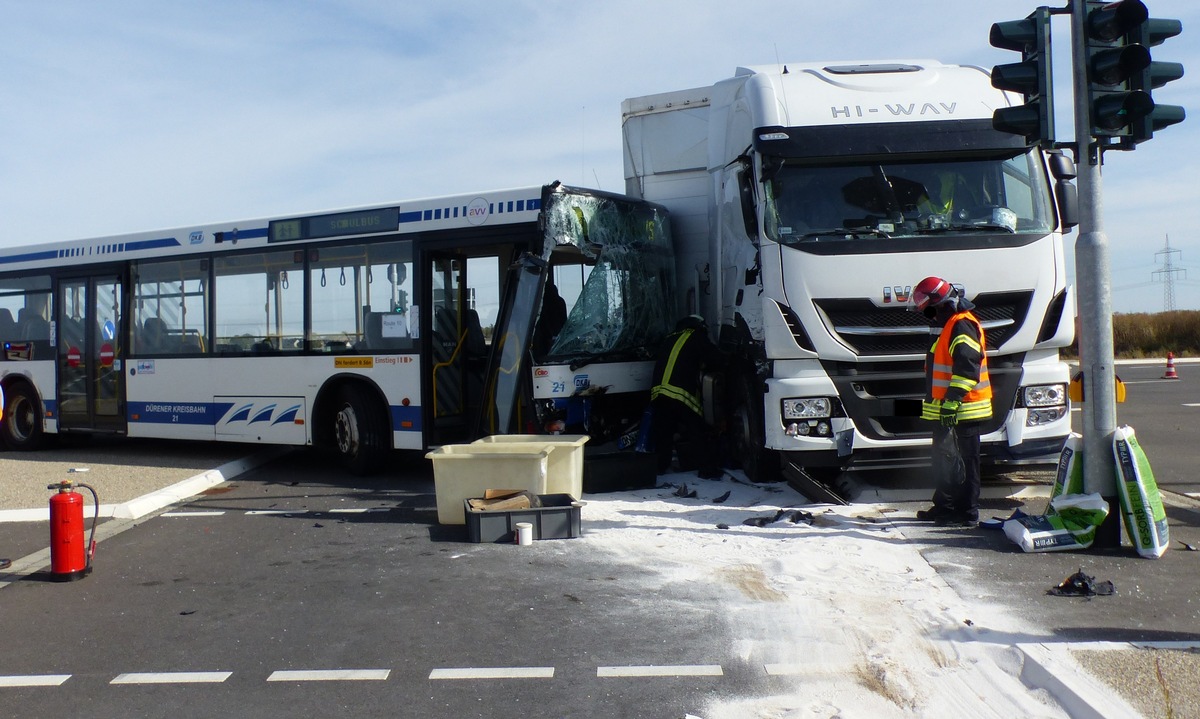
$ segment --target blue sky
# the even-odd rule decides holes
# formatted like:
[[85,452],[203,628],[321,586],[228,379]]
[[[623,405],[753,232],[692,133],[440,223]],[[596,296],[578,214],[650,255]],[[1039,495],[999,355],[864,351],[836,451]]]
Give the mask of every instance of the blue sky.
[[[1018,58],[987,44],[991,22],[1023,18],[1038,5],[1031,0],[977,2],[844,0],[834,3],[799,0],[751,3],[611,0],[600,3],[354,0],[179,3],[77,0],[37,3],[0,1],[0,65],[0,247],[27,244],[560,181],[623,192],[619,103],[628,97],[711,84],[744,65],[807,61],[923,58],[989,67]],[[1154,92],[1158,101],[1185,106],[1191,117],[1130,153],[1108,153],[1104,173],[1104,224],[1111,243],[1113,306],[1117,312],[1162,311],[1165,286],[1152,280],[1169,236],[1174,266],[1187,272],[1174,283],[1176,307],[1200,310],[1200,182],[1200,1],[1146,0],[1153,16],[1182,19],[1185,33],[1154,50],[1156,58],[1184,63],[1189,75]],[[1066,97],[1069,46],[1064,19],[1054,25],[1060,95]],[[1060,102],[1060,133],[1070,134],[1069,107]]]

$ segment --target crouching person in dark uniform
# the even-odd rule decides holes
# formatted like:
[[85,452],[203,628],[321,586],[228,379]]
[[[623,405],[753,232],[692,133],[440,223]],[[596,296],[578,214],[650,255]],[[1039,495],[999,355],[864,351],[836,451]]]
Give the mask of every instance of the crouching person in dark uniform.
[[720,465],[716,432],[704,421],[700,390],[703,371],[721,369],[725,361],[723,355],[709,339],[703,316],[691,315],[679,321],[674,332],[667,337],[659,351],[653,376],[651,437],[656,451],[658,474],[670,471],[675,436],[678,431],[684,440],[697,449],[698,475],[702,478],[716,478],[723,475]]

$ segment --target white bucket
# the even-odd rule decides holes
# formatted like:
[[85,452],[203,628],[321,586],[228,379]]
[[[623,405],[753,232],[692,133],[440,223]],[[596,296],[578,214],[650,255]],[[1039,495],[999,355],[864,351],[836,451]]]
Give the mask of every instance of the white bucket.
[[515,524],[516,530],[516,534],[517,544],[521,546],[528,546],[532,544],[533,538],[532,524],[528,522],[519,522]]

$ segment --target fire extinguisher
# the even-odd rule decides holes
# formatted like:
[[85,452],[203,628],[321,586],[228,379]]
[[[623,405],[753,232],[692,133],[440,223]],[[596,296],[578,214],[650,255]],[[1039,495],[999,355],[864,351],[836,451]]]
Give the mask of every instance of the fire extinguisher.
[[85,531],[83,509],[83,495],[73,489],[74,485],[69,479],[61,482],[48,485],[48,490],[58,490],[50,499],[51,557],[51,577],[57,581],[72,581],[84,578],[91,570],[91,560],[96,548],[95,533],[99,510],[98,495],[90,485],[79,483],[79,487],[87,488],[92,494],[95,510],[90,539],[86,546],[84,539]]

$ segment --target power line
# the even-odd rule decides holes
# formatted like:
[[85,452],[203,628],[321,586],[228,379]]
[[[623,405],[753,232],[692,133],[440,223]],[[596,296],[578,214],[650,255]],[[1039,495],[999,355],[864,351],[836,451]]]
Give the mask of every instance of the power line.
[[1180,268],[1175,265],[1175,261],[1181,253],[1181,250],[1172,249],[1169,243],[1169,235],[1166,235],[1166,244],[1164,249],[1157,252],[1154,257],[1162,256],[1162,268],[1154,271],[1151,276],[1155,282],[1164,282],[1164,311],[1172,311],[1176,310],[1175,295],[1175,283],[1177,276],[1182,279],[1186,278],[1186,269]]

